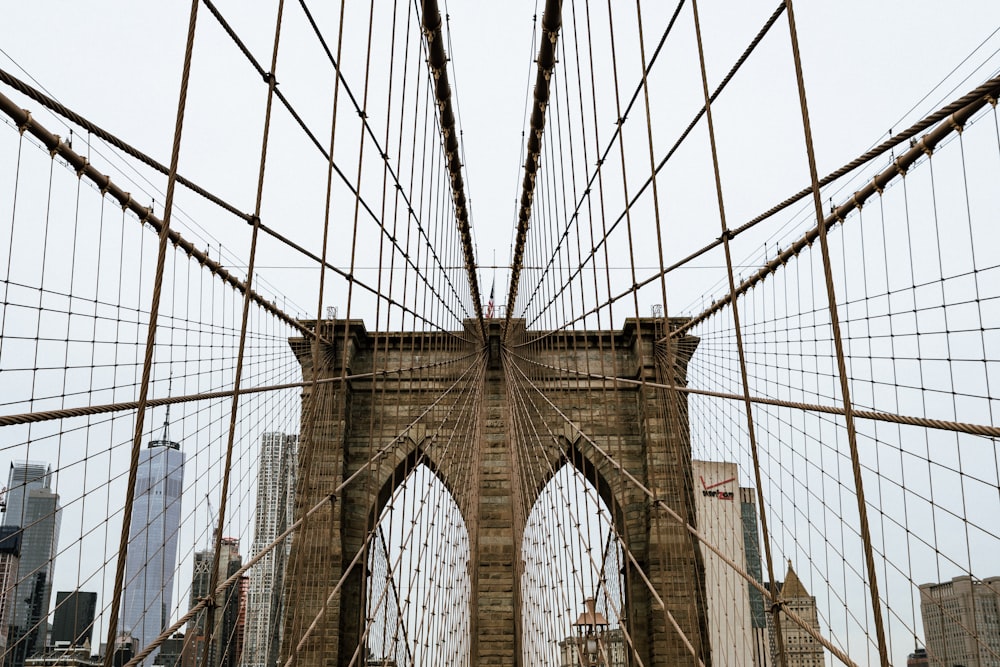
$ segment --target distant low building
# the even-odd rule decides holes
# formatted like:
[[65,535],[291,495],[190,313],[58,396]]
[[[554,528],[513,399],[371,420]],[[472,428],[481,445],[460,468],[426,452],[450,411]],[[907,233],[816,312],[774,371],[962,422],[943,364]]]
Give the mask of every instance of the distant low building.
[[56,597],[56,606],[51,633],[51,641],[53,646],[64,645],[70,647],[81,647],[85,645],[89,646],[92,638],[97,601],[97,592],[65,591],[59,591]]
[[623,630],[610,627],[605,617],[597,610],[594,598],[588,598],[585,602],[585,609],[573,625],[575,634],[559,642],[560,667],[624,667],[628,664]]
[[154,660],[153,665],[160,667],[177,667],[180,663],[184,647],[185,637],[185,633],[176,633],[161,643],[159,652]]
[[907,661],[907,667],[926,667],[930,665],[926,649],[922,648],[917,648],[913,653],[909,654]]
[[128,662],[139,652],[138,640],[127,633],[119,633],[116,637],[114,644],[112,648],[113,653],[112,662],[113,667],[123,667]]
[[99,657],[91,655],[89,640],[85,646],[60,648],[53,648],[41,654],[27,658],[25,662],[25,667],[101,667],[104,663]]
[[1000,651],[1000,577],[992,577],[980,580],[967,576],[958,576],[949,582],[920,584],[921,611],[923,622],[928,665],[935,667],[951,667],[955,664],[980,667],[1000,667],[1000,659],[996,658]]

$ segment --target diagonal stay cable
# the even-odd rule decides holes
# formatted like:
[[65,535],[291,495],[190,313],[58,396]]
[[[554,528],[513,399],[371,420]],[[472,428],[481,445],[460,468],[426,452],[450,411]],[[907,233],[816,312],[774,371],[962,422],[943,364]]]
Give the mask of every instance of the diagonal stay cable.
[[545,126],[551,76],[556,64],[556,46],[562,23],[561,12],[562,0],[547,0],[542,20],[542,34],[537,57],[537,70],[524,167],[524,173],[517,225],[505,319],[503,327],[504,331],[509,328],[519,288],[521,270],[533,204],[536,177],[540,164],[543,134]]
[[[324,605],[316,615],[297,643],[296,650],[300,649],[310,637],[327,609],[341,589],[346,580],[358,563],[362,555],[367,552],[368,544],[376,531],[369,531],[364,542],[352,560],[347,564],[341,577],[330,591]],[[430,411],[430,406],[420,416],[404,429],[385,447],[381,448],[376,456],[380,457],[404,438],[412,427]],[[363,465],[353,474],[336,487],[330,496],[331,499],[337,497],[341,491],[362,473],[367,470],[367,466]],[[473,379],[480,378],[486,367],[485,358],[480,354],[480,362],[469,366],[469,370],[476,369],[476,374]],[[295,651],[292,651],[283,667],[291,667],[295,659]],[[470,382],[474,387],[481,386],[481,382]],[[383,509],[384,513],[390,511],[390,503]],[[457,408],[457,403],[449,410],[448,415]],[[425,490],[425,497],[432,487],[428,486]],[[426,456],[426,452],[421,451],[421,457]],[[443,398],[443,394],[435,404]]]
[[[139,218],[140,222],[148,224],[158,233],[164,226],[163,221],[154,214],[152,208],[143,206],[111,181],[110,177],[102,174],[85,158],[74,151],[67,144],[32,118],[30,112],[20,108],[9,98],[0,93],[0,109],[15,122],[22,133],[26,131],[41,141],[46,148],[64,159],[76,170],[78,175],[85,176],[99,188],[102,193],[109,194]],[[169,241],[211,272],[242,294],[248,291],[255,303],[305,335],[310,336],[316,335],[311,330],[254,291],[248,289],[247,285],[202,251],[198,249],[174,230],[166,230]]]
[[[695,539],[721,559],[729,568],[755,588],[772,604],[784,604],[779,595],[777,600],[768,589],[728,556],[654,493],[576,424],[546,396],[544,392],[517,366],[513,365],[526,384],[532,388],[565,423],[582,438],[626,480],[651,501],[653,505],[664,511]],[[789,608],[782,606],[782,612],[805,632],[815,639],[846,665],[857,667],[856,663],[845,653],[834,645],[801,617]]]
[[[1000,427],[988,425],[928,418],[874,410],[853,410],[856,417],[870,420],[951,431],[990,438],[1000,438]],[[840,407],[783,400],[750,395],[750,403],[837,415],[843,415],[844,409]],[[509,351],[509,353],[517,359],[538,367],[587,378],[605,380],[622,384],[638,386],[643,384],[640,380],[624,377],[616,377],[559,367],[535,361]],[[676,391],[681,393],[740,401],[744,401],[744,395],[667,384],[646,380],[644,385],[651,387]]]
[[[1000,93],[997,83],[1000,77],[995,77],[914,124],[905,130],[887,139],[819,180],[820,187],[831,183],[884,154],[953,114],[978,101],[983,101],[994,104]],[[720,237],[675,263],[639,282],[633,288],[580,315],[576,321],[615,301],[681,267],[722,245],[724,240]],[[732,239],[779,213],[810,195],[812,186],[807,186],[764,212],[728,232],[728,238]],[[782,2],[737,63],[712,94],[710,101],[714,102],[722,90],[784,10],[786,5]],[[639,189],[626,208],[630,208],[650,185],[654,176],[660,171],[704,113],[703,107],[658,165],[655,171]],[[581,270],[590,261],[591,257],[606,239],[601,239],[591,254],[579,264]],[[609,235],[617,223],[624,219],[624,211],[608,230]],[[584,191],[584,197],[588,197],[589,189]],[[574,214],[574,219],[579,213],[579,208]]]
[[509,327],[518,293],[528,229],[532,214],[537,174],[540,166],[542,142],[550,96],[550,81],[557,61],[556,48],[559,32],[562,26],[561,12],[562,0],[547,0],[542,19],[542,33],[536,58],[537,70],[530,116],[530,124],[525,151],[526,155],[523,170],[522,192],[519,205],[508,297],[503,328],[505,332]]
[[[140,222],[147,223],[157,232],[163,223],[154,213],[151,207],[144,206],[112,181],[110,177],[101,173],[84,157],[74,151],[69,145],[34,119],[28,111],[17,106],[11,99],[0,93],[0,110],[9,116],[22,133],[26,131],[39,140],[49,151],[53,151],[61,157],[80,174],[96,185],[102,193],[111,195],[124,208],[132,212]],[[174,230],[169,230],[169,237],[172,244],[242,294],[246,287],[245,283],[212,258]],[[316,334],[296,318],[286,313],[270,301],[253,291],[252,301],[305,335],[311,337]],[[403,303],[390,299],[362,280],[354,277],[353,282],[369,293],[388,302],[445,334],[462,336],[449,331]],[[310,259],[320,263],[322,258],[260,222],[259,229]],[[324,263],[325,268],[346,279],[351,275],[328,261]]]
[[[415,533],[420,516],[426,506],[427,497],[431,494],[433,487],[429,484],[416,504],[420,506],[409,522],[408,532],[401,539],[400,544],[396,546],[397,555],[392,566],[398,572],[401,568],[403,555],[406,550],[412,548],[410,539],[417,535],[413,558],[419,563],[424,562],[426,554],[434,554],[426,557],[435,561],[435,566],[440,564],[437,553],[428,549],[427,535],[421,537]],[[482,375],[485,370],[485,359],[481,355],[476,376],[472,378],[462,396],[463,403],[460,407],[457,401],[448,412],[448,416],[457,411],[461,415],[476,415],[477,409],[468,405],[471,399],[474,405],[482,390]],[[458,446],[460,461],[463,465],[459,467],[459,477],[463,479],[466,492],[474,477],[470,469],[474,463],[473,448]],[[428,450],[434,446],[441,429],[447,421],[447,416],[439,429],[428,438],[430,444],[418,446],[418,455],[411,467],[411,471],[429,462]],[[438,459],[445,459],[456,440],[461,442],[463,438],[457,438],[458,428],[451,428]],[[361,637],[348,667],[352,667],[360,655],[362,645],[372,626],[369,622]],[[439,517],[441,495],[429,516],[429,528]],[[415,578],[419,572],[419,568],[410,573],[407,589],[412,590]],[[466,431],[473,426],[475,420],[466,418],[465,423]],[[384,507],[383,516],[392,511],[391,502]],[[377,532],[381,521],[375,521],[372,531]],[[380,604],[382,598],[389,592],[386,588],[375,605]],[[470,437],[469,432],[462,432],[463,436]]]
[[[580,261],[579,266],[569,277],[567,284],[575,278],[594,258],[597,252],[606,242],[608,237],[625,217],[627,212],[649,188],[654,178],[684,142],[704,115],[707,107],[702,106],[658,164],[653,172],[639,188],[626,206],[626,210],[619,215],[593,247],[585,258]],[[715,101],[742,67],[784,11],[785,6],[782,2],[771,15],[712,93],[709,99]],[[596,177],[614,144],[621,126],[616,124],[616,128],[589,181],[572,215],[567,223],[567,233],[570,226],[578,220],[584,202],[588,200]],[[623,115],[622,124],[628,116],[632,106],[642,88],[642,81],[646,79],[672,26],[672,21],[664,33],[660,43],[653,55],[639,84]],[[565,287],[564,285],[540,311],[546,310]],[[652,278],[649,282],[658,278],[659,274]]]
[[[605,148],[596,163],[596,168],[589,178],[582,194],[577,203],[573,213],[568,220],[562,237],[565,237],[573,223],[577,221],[584,202],[589,201],[591,190],[599,176],[604,163],[615,145],[625,121],[628,117],[643,88],[643,82],[649,74],[669,36],[684,4],[685,0],[680,0],[674,10],[649,61],[646,65],[642,76],[626,106],[625,110],[611,135]],[[585,260],[581,262],[581,268],[587,264],[600,247],[599,243],[593,247],[590,256]],[[564,289],[560,289],[541,310],[539,314],[549,307]],[[543,278],[553,262],[558,245],[539,279]],[[534,297],[534,292],[525,307],[530,304]],[[572,280],[575,273],[568,280]],[[690,125],[693,127],[696,120]]]
[[462,173],[461,153],[447,72],[448,57],[445,52],[441,16],[436,0],[423,0],[421,17],[428,54],[428,65],[435,82],[435,96],[439,111],[439,124],[451,179],[451,185],[455,216],[461,238],[466,272],[476,317],[484,342],[487,337],[476,270],[476,260],[472,242],[468,203],[466,198]]
[[[458,379],[448,387],[415,418],[392,440],[374,453],[371,459],[375,461],[382,459],[406,436],[408,432],[428,414],[432,412],[445,397],[450,394],[459,383],[472,371],[484,363],[481,358],[479,364],[471,363]],[[337,486],[333,493],[338,494],[355,480],[366,469],[360,468]],[[482,357],[481,351],[468,356]],[[454,409],[453,405],[448,414]]]
[[[140,450],[149,389],[168,244],[171,240],[170,222],[173,205],[182,134],[186,110],[198,9],[198,0],[192,0],[190,11],[175,122],[163,218],[158,231],[157,256],[153,287],[150,297],[149,316],[135,419],[125,500],[108,627],[108,645],[113,646],[118,632],[119,612],[122,601],[133,507],[139,475]],[[105,667],[111,667],[113,660],[113,651],[109,651],[103,661]],[[249,309],[251,291],[249,283],[244,294],[246,304]]]
[[[821,186],[831,182],[889,150],[898,143],[941,121],[947,120],[925,136],[831,214],[826,220],[828,228],[843,218],[901,174],[918,159],[932,149],[951,132],[956,131],[976,112],[988,104],[994,104],[1000,96],[1000,77],[995,77],[915,124],[905,131],[819,180]],[[652,274],[625,290],[610,297],[561,325],[517,346],[527,345],[557,333],[657,280],[662,276],[677,270],[723,244],[721,237],[678,261]],[[737,296],[742,295],[801,251],[819,236],[818,227],[814,227],[789,248],[779,254],[755,274],[737,286]],[[744,224],[729,231],[728,237],[732,239],[810,194],[812,189],[807,188]],[[690,323],[672,331],[671,336],[679,336],[727,305],[730,299],[727,294],[693,317]]]
[[[443,270],[446,268],[439,257],[430,239],[424,226],[417,217],[411,201],[390,161],[388,154],[380,142],[368,121],[368,117],[354,95],[337,61],[306,3],[306,0],[299,0],[300,5],[315,35],[329,62],[333,67],[349,100],[362,120],[365,132],[379,154],[400,198],[406,206],[411,218],[416,222],[418,232],[423,238],[437,266]],[[230,33],[233,38],[255,66],[259,67],[234,33]],[[449,276],[445,271],[444,278],[450,288],[453,295],[458,296]],[[216,17],[222,22],[221,15]],[[387,237],[393,239],[394,235]]]
[[[139,664],[175,632],[182,627],[210,604],[217,594],[225,590],[242,577],[245,572],[255,565],[265,556],[301,527],[304,522],[329,503],[335,502],[337,497],[366,467],[362,466],[357,473],[346,479],[331,492],[314,505],[301,517],[228,578],[217,586],[211,594],[202,598],[172,625],[157,636],[155,640],[136,654],[124,667],[134,667]],[[409,430],[425,416],[473,369],[481,369],[484,365],[481,359],[480,364],[471,364],[457,381],[403,430],[400,435],[376,453],[376,457],[382,457],[404,437]],[[344,576],[331,593],[334,596],[367,547],[367,541],[344,572]],[[225,394],[232,396],[231,390]],[[482,356],[478,353],[469,356]]]
[[[108,404],[94,405],[0,416],[0,427],[109,413],[114,412],[135,410],[138,405],[138,401],[127,401]],[[472,352],[456,359],[402,368],[347,375],[315,380],[316,384],[333,384],[348,381],[408,374],[454,364],[478,355],[480,352]],[[212,400],[232,396],[232,389],[160,398],[150,398],[145,402],[148,408],[206,400]],[[238,395],[246,395],[306,387],[313,385],[313,380],[303,381],[239,389]]]
[[[887,185],[898,177],[905,175],[908,168],[923,156],[928,155],[945,139],[953,133],[960,132],[973,115],[988,104],[994,104],[1000,92],[1000,77],[995,77],[944,109],[952,109],[957,102],[972,99],[949,115],[933,130],[924,136],[886,168],[818,224],[748,278],[742,281],[735,291],[735,296],[741,296],[804,250],[820,237],[821,233],[844,221],[848,215],[856,209],[860,209],[869,198],[882,192]],[[727,294],[714,302],[684,325],[670,333],[671,337],[679,336],[717,312],[730,303],[733,295]],[[817,187],[828,181],[828,177],[818,181]],[[730,238],[743,228],[739,228],[728,234]],[[930,116],[937,118],[942,112],[938,112]]]
[[[543,440],[535,427],[536,422],[545,425],[549,441],[557,442],[559,437],[553,430],[549,422],[529,395],[523,384],[516,379],[510,371],[509,364],[504,364],[504,373],[508,385],[516,389],[510,392],[515,402],[514,419],[528,425],[532,431],[531,436],[537,445],[530,448],[536,464],[539,460],[539,451]],[[641,568],[612,518],[606,517],[610,527],[609,540],[613,537],[618,542],[634,564],[649,592],[653,595],[666,617],[691,653],[695,655],[694,649],[660,596]],[[558,490],[573,525],[580,526],[578,514],[573,512],[573,500],[567,496],[564,488],[558,484]],[[585,477],[586,482],[584,486],[584,496],[589,501],[592,497],[599,515],[604,516],[604,510],[600,505],[596,489]],[[641,659],[633,643],[627,628],[624,623],[620,628],[631,649],[633,659],[641,663]],[[522,445],[518,453],[525,458],[529,455],[528,437],[523,436],[515,439]],[[552,479],[558,471],[547,457],[541,456]],[[562,451],[559,459],[567,465],[574,466],[569,451]],[[573,567],[572,576],[583,591],[583,582],[578,568]],[[624,617],[624,610],[613,605],[612,609],[619,619]],[[592,553],[586,549],[592,566],[596,566]],[[527,408],[530,404],[536,416],[533,420]],[[542,487],[531,474],[533,486]],[[528,466],[529,473],[533,467]],[[520,414],[525,415],[518,420]]]
[[[0,81],[25,95],[163,174],[169,173],[167,167],[145,153],[4,70],[0,69]],[[177,182],[249,224],[254,224],[254,215],[245,212],[178,173]],[[268,86],[273,77],[262,68],[210,0],[202,0],[213,15]],[[274,94],[297,123],[324,158],[328,157],[326,150],[279,88],[275,88]],[[319,261],[318,256],[262,222],[258,220],[259,230],[314,261]],[[350,279],[362,288],[380,298],[385,298],[365,282],[328,263],[326,267],[346,279]],[[342,182],[355,194],[353,186],[338,165],[334,164],[334,169]],[[412,262],[393,236],[383,228],[383,234],[389,238],[400,254]],[[416,214],[397,179],[396,188],[406,203],[411,217]],[[378,217],[362,197],[361,205],[372,220],[378,221]],[[429,247],[431,243],[422,225],[417,221],[419,230]],[[440,268],[445,269],[432,247],[431,250]],[[380,154],[388,161],[387,157],[373,137]],[[457,297],[454,286],[446,276],[449,287]],[[422,275],[419,267],[413,266],[418,274]],[[390,165],[389,169],[395,179],[395,174]],[[402,307],[409,312],[403,304],[393,303]]]
[[[6,71],[0,68],[0,81],[73,123],[164,175],[168,174],[168,168],[160,162],[82,116],[46,94]],[[230,213],[251,223],[253,216],[240,210],[231,204],[180,174],[176,174],[176,181]]]
[[203,597],[176,621],[162,632],[148,645],[142,649],[122,667],[136,667],[165,641],[210,604],[218,594],[224,591],[242,578],[244,574],[254,566],[269,553],[280,545],[300,528],[303,522],[335,499],[330,494],[318,502],[308,510],[296,521],[259,552],[251,558],[224,581],[218,584],[214,591]]

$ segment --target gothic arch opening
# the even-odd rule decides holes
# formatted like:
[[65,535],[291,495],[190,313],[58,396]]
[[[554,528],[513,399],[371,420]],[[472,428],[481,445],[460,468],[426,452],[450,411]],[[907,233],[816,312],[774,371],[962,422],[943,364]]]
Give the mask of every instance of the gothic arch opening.
[[629,662],[624,550],[616,526],[620,522],[597,489],[606,483],[584,473],[588,466],[564,463],[543,487],[528,515],[522,540],[521,607],[521,639],[523,664],[558,667],[564,665],[600,665],[604,667],[622,667]]
[[470,651],[469,612],[471,586],[469,573],[470,547],[468,530],[458,506],[439,476],[426,464],[419,462],[407,470],[401,483],[390,490],[371,539],[367,560],[362,639],[365,654],[354,664],[393,667],[417,665],[467,665]]

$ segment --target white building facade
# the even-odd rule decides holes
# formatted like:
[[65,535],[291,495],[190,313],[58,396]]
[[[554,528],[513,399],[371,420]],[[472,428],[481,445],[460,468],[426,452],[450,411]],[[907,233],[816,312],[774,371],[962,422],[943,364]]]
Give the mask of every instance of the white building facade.
[[[271,432],[261,435],[253,544],[252,555],[261,552],[294,522],[298,435]],[[250,571],[243,659],[242,667],[272,667],[277,663],[282,629],[284,574],[291,543],[288,539],[285,544],[269,551]]]
[[[736,571],[702,543],[700,547],[704,565],[706,606],[712,664],[736,667],[760,667],[755,664],[751,628],[751,614],[748,584]],[[743,567],[746,562],[743,511],[736,463],[693,460],[692,465],[697,526],[702,535],[729,559]]]
[[1000,660],[996,657],[1000,652],[1000,576],[988,577],[981,580],[965,575],[956,577],[950,581],[920,585],[921,612],[924,630],[928,663],[935,667],[950,667],[955,664],[982,667],[1000,667]]

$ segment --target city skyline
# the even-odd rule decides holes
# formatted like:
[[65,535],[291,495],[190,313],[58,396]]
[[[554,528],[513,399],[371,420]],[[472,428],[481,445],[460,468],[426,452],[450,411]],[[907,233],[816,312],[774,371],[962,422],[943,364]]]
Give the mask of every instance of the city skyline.
[[[704,519],[719,521],[718,525],[724,526],[726,535],[718,534],[720,547],[730,543],[730,537],[739,538],[731,543],[732,553],[726,554],[735,560],[741,558],[746,562],[747,570],[756,577],[760,576],[760,561],[753,558],[755,549],[759,560],[759,546],[750,544],[757,537],[750,527],[756,519],[756,496],[752,488],[738,486],[739,470],[734,463],[695,461],[693,463],[698,494],[714,507],[734,507],[733,511],[721,515],[705,514]],[[264,505],[258,504],[257,519],[261,537],[255,539],[254,552],[269,543],[264,536],[281,532],[280,528],[284,521],[281,514],[271,514],[267,511],[281,505],[275,498],[284,498],[286,512],[290,511],[295,498],[288,492],[294,489],[293,474],[282,483],[278,481],[282,475],[287,475],[286,466],[296,458],[298,436],[270,431],[261,437],[261,470],[266,471],[257,483],[259,489],[272,485],[280,494],[274,497],[264,496]],[[229,629],[228,639],[222,642],[228,650],[219,645],[218,637],[212,651],[231,655],[234,646],[241,645],[244,652],[240,664],[248,667],[256,663],[246,662],[250,647],[250,623],[255,607],[248,602],[252,599],[253,577],[245,577],[241,595],[245,597],[242,609],[228,612],[232,618],[217,619],[217,628],[223,632],[226,625]],[[961,575],[950,581],[920,585],[923,600],[921,617],[926,636],[918,638],[918,647],[927,645],[930,664],[935,664],[935,655],[954,653],[954,649],[944,650],[932,647],[928,625],[928,609],[932,610],[933,622],[939,625],[948,623],[948,615],[941,615],[942,602],[936,601],[929,592],[971,581],[998,589],[999,576],[987,576],[980,580]],[[43,493],[32,495],[32,491],[45,488],[51,479],[51,466],[42,462],[32,462],[18,475],[29,481],[21,486],[23,491],[13,496],[26,507],[32,497],[41,497],[52,501],[55,494]],[[808,593],[789,561],[788,570],[791,578],[778,583],[783,592],[798,600],[799,607],[793,609],[803,617],[819,624],[822,619],[816,615],[815,598]],[[203,590],[207,583],[207,566],[212,556],[211,549],[196,552],[195,565],[191,588],[191,605],[197,597],[194,592]],[[223,538],[223,551],[219,577],[233,573],[243,561],[238,551],[238,541],[234,538]],[[753,603],[756,590],[739,580],[736,585],[748,598],[747,629],[758,627],[754,610],[764,602]],[[242,614],[246,614],[245,637],[236,643],[234,619]],[[148,443],[150,448],[177,444],[165,437]],[[770,636],[772,652],[775,647],[770,614],[766,614],[767,633],[764,637]],[[760,663],[756,652],[751,663],[758,667],[776,664],[773,657],[769,655],[766,662]],[[53,620],[59,612],[57,603],[53,603],[48,613],[49,620]],[[803,654],[804,664],[822,664]],[[224,595],[227,604],[236,599],[232,591]],[[968,627],[957,626],[958,634],[968,634]],[[287,553],[287,549],[274,549],[271,554]],[[273,603],[277,598],[280,607],[280,596],[266,596]],[[798,640],[799,644],[810,641],[803,636]],[[249,572],[265,573],[263,569],[256,568]],[[280,565],[283,557],[278,556],[273,560]],[[82,592],[86,595],[93,595],[96,603],[97,593]],[[20,535],[21,531],[14,526],[8,526]],[[195,621],[195,632],[202,633],[196,627],[201,621]],[[1000,593],[994,592],[992,596],[1000,599]],[[753,640],[755,647],[759,641],[755,636]],[[278,463],[278,468],[272,468],[271,463]],[[817,624],[816,629],[823,633],[822,628]],[[993,659],[988,653],[983,659]],[[37,649],[30,649],[27,657]],[[730,622],[728,629],[730,633],[733,627]],[[270,633],[276,632],[272,624]],[[232,660],[237,659],[233,656],[225,659]],[[60,597],[69,593],[60,592]],[[150,656],[151,663],[156,653]],[[56,564],[54,558],[49,565]],[[17,467],[11,464],[12,471]],[[993,664],[987,661],[984,665]]]

